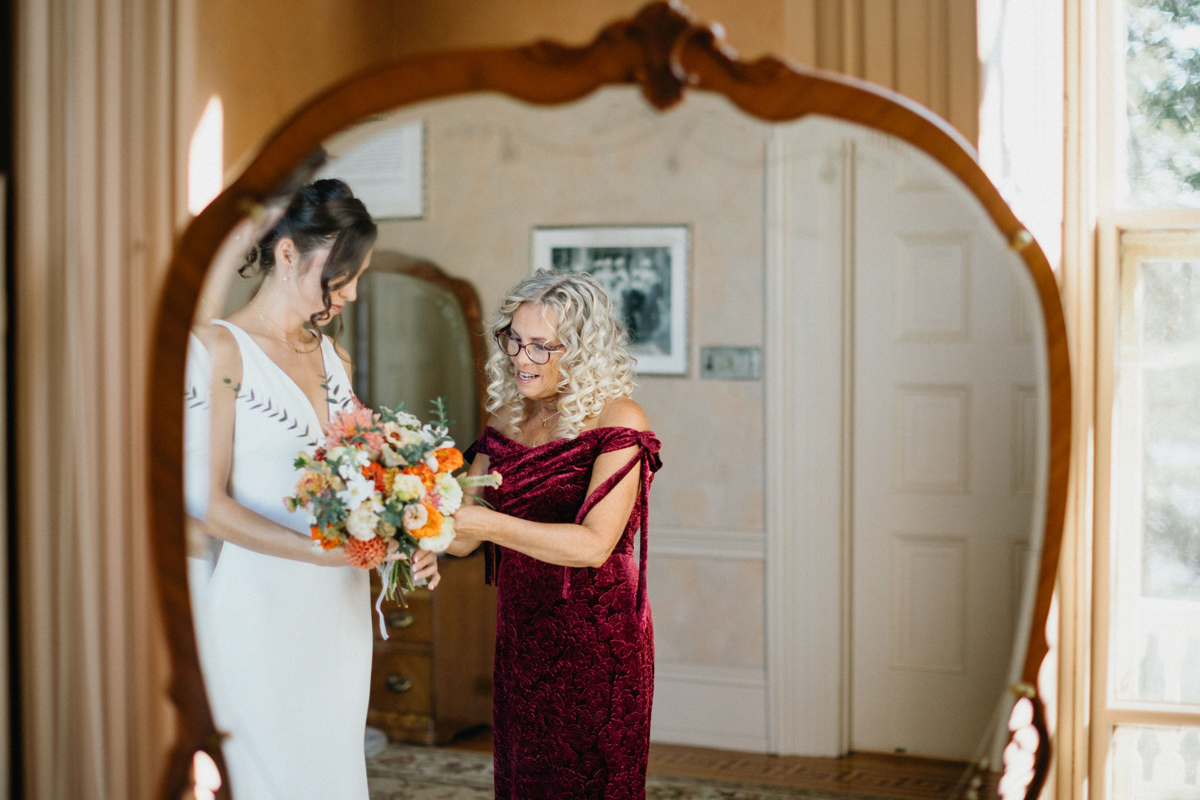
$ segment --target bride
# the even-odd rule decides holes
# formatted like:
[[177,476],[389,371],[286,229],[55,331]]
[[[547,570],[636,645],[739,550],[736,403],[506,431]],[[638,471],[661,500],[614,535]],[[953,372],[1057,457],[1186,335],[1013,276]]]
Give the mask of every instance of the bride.
[[[212,367],[210,477],[206,532],[224,541],[208,587],[208,626],[212,652],[203,660],[217,728],[228,734],[223,746],[232,790],[240,800],[364,799],[368,797],[364,748],[373,641],[368,571],[348,566],[342,549],[313,550],[306,513],[289,513],[282,499],[293,492],[298,472],[292,465],[300,450],[315,451],[332,412],[356,402],[351,387],[347,354],[319,329],[356,298],[356,283],[369,261],[377,230],[364,205],[341,180],[319,180],[298,190],[278,223],[254,247],[243,269],[255,267],[264,275],[261,287],[250,303],[204,331]],[[412,574],[435,587],[439,579],[435,554],[419,551]]]

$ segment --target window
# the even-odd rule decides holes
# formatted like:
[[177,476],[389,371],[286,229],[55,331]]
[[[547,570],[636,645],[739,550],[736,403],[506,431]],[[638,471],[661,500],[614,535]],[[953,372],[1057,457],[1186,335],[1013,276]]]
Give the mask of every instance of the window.
[[1108,601],[1104,705],[1096,710],[1096,735],[1108,736],[1107,797],[1122,800],[1126,798],[1196,796],[1200,791],[1197,775],[1200,768],[1200,231],[1126,231],[1121,238],[1119,313],[1115,357],[1111,514],[1108,552],[1110,567],[1105,585]]
[[1126,0],[1126,39],[1125,68],[1127,162],[1124,203],[1136,208],[1200,207],[1200,3],[1195,0]]

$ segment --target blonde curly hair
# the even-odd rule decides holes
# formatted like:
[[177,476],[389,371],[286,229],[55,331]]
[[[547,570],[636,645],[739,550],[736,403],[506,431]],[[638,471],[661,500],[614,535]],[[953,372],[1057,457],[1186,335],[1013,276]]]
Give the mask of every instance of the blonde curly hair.
[[491,324],[492,348],[487,364],[488,392],[487,410],[503,419],[511,434],[518,431],[518,424],[529,412],[528,401],[518,392],[513,361],[495,345],[495,334],[508,331],[517,308],[527,303],[539,304],[554,316],[549,321],[564,349],[558,362],[559,380],[557,386],[559,419],[556,430],[566,438],[576,438],[586,420],[599,414],[608,401],[630,395],[634,387],[633,376],[634,361],[627,351],[628,334],[623,323],[614,313],[608,294],[594,278],[584,273],[556,273],[541,269],[537,273],[514,286],[501,301],[496,320]]

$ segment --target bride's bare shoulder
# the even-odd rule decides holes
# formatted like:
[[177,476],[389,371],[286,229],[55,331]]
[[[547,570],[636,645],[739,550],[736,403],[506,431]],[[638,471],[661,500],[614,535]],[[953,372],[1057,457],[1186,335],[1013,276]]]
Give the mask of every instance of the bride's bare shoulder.
[[240,381],[242,370],[241,353],[233,333],[225,326],[213,322],[194,329],[194,332],[209,353],[213,363],[214,377],[218,380],[229,379],[233,381]]

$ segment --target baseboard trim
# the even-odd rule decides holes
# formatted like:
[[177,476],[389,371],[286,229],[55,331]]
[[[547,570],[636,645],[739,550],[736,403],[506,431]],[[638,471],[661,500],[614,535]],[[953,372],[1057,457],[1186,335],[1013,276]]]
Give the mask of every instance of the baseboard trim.
[[655,669],[655,693],[651,727],[651,740],[662,743],[760,753],[768,752],[766,705],[766,676],[764,667],[737,667],[687,663],[658,663]]

